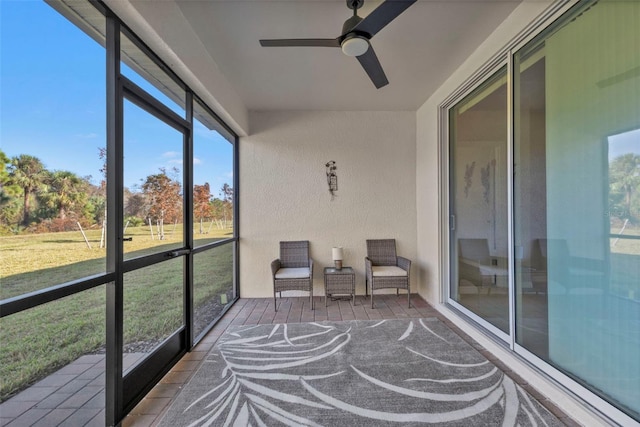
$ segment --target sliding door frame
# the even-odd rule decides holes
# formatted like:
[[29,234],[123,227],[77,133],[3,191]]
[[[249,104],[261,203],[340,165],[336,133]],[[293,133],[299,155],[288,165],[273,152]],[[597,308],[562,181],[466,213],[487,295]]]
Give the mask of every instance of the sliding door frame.
[[[441,160],[443,169],[446,169],[446,174],[442,174],[442,197],[444,212],[443,217],[449,220],[441,225],[443,241],[446,242],[446,257],[443,263],[443,270],[446,274],[443,283],[443,302],[454,308],[501,340],[512,348],[513,334],[506,333],[466,307],[454,299],[451,294],[452,282],[458,280],[457,273],[453,273],[452,262],[456,261],[453,256],[455,250],[455,243],[451,239],[457,225],[457,219],[453,210],[452,203],[453,203],[451,186],[453,182],[451,175],[451,163],[452,159],[451,150],[450,113],[457,104],[491,78],[502,69],[506,68],[507,97],[509,98],[510,74],[511,67],[508,56],[505,54],[498,57],[484,68],[483,73],[456,92],[456,96],[451,98],[441,106],[439,113],[444,121],[441,128],[446,139],[442,139],[442,156]],[[507,125],[507,177],[512,177],[512,150],[510,146],[512,139],[511,125]],[[513,332],[513,320],[511,315],[512,293],[513,270],[509,267],[508,271],[509,295],[509,330]],[[509,242],[508,253],[512,253],[512,234],[509,228],[507,236]],[[508,214],[508,228],[512,225],[511,210],[510,208]],[[507,192],[511,191],[511,179],[507,179]],[[511,193],[507,194],[507,203],[511,204]],[[507,100],[507,112],[511,107],[511,102]],[[508,266],[514,265],[509,255]]]
[[[515,105],[514,92],[514,54],[549,27],[581,0],[560,0],[551,6],[519,33],[497,53],[486,62],[443,101],[438,105],[438,117],[439,197],[440,298],[439,302],[448,306],[479,328],[489,332],[488,336],[499,344],[509,348],[514,356],[523,360],[545,378],[585,403],[592,411],[610,422],[622,425],[630,425],[638,422],[581,384],[566,373],[554,367],[516,342],[516,314],[515,269],[514,179],[515,175],[514,156],[515,131],[514,124]],[[456,279],[451,271],[452,251],[451,228],[454,224],[451,210],[450,177],[450,129],[449,112],[459,102],[505,64],[507,65],[508,172],[507,194],[508,208],[508,255],[509,317],[510,333],[506,334],[455,301],[451,295],[451,282]]]

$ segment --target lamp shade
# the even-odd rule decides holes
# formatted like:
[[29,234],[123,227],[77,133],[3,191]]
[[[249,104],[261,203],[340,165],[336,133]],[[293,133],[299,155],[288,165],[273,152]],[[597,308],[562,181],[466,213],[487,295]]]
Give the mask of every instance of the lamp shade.
[[333,247],[332,250],[332,258],[334,261],[339,260],[343,260],[343,248],[341,247]]

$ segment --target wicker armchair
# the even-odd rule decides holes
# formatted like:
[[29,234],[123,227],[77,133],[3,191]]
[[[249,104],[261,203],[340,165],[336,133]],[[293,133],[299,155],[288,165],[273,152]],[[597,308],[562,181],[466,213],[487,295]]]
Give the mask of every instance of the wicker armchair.
[[458,271],[459,279],[468,281],[476,286],[483,287],[492,287],[497,286],[500,280],[506,283],[504,280],[508,274],[507,266],[507,262],[506,258],[491,257],[488,240],[483,238],[459,238],[458,243],[459,248]]
[[280,257],[272,262],[271,266],[274,288],[274,301],[275,309],[277,312],[276,294],[284,291],[297,290],[308,291],[310,296],[311,306],[313,311],[313,260],[309,255],[309,241],[282,241],[280,244]]
[[409,307],[411,307],[410,300],[410,275],[411,261],[406,258],[397,256],[395,239],[383,239],[379,240],[367,240],[367,257],[365,257],[366,283],[366,290],[371,289],[371,307],[374,308],[373,296],[374,290],[386,288],[396,288],[398,294],[400,289],[406,289]]

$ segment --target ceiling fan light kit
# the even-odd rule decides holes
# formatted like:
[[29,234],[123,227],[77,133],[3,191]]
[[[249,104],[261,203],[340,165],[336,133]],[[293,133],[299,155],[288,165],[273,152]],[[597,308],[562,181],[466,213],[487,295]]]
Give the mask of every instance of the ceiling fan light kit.
[[417,0],[386,0],[364,18],[357,15],[357,9],[363,5],[364,0],[346,0],[347,6],[353,10],[353,15],[344,22],[341,36],[331,39],[274,39],[260,40],[260,44],[265,47],[291,47],[296,46],[319,47],[340,47],[346,56],[356,57],[376,88],[380,88],[388,84],[388,80],[369,40],[383,28],[396,18]]
[[366,53],[369,48],[369,43],[367,39],[361,36],[354,35],[348,38],[345,38],[341,45],[342,51],[345,55],[349,56],[356,57],[360,56]]

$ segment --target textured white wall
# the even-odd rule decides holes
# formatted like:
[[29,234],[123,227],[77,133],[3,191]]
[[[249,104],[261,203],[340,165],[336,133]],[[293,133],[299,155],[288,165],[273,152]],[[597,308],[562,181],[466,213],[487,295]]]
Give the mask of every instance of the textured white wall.
[[[284,112],[250,112],[251,133],[240,140],[240,229],[241,297],[270,297],[273,293],[270,262],[278,256],[278,241],[283,240],[309,240],[315,264],[314,295],[323,295],[322,267],[332,265],[331,247],[344,246],[344,265],[355,267],[357,292],[364,293],[364,261],[367,238],[396,238],[398,254],[414,260],[412,268],[412,291],[416,291],[418,267],[416,261],[415,112],[363,112],[288,111]],[[336,197],[332,202],[326,179],[325,164],[331,160],[336,161],[339,189]]]

